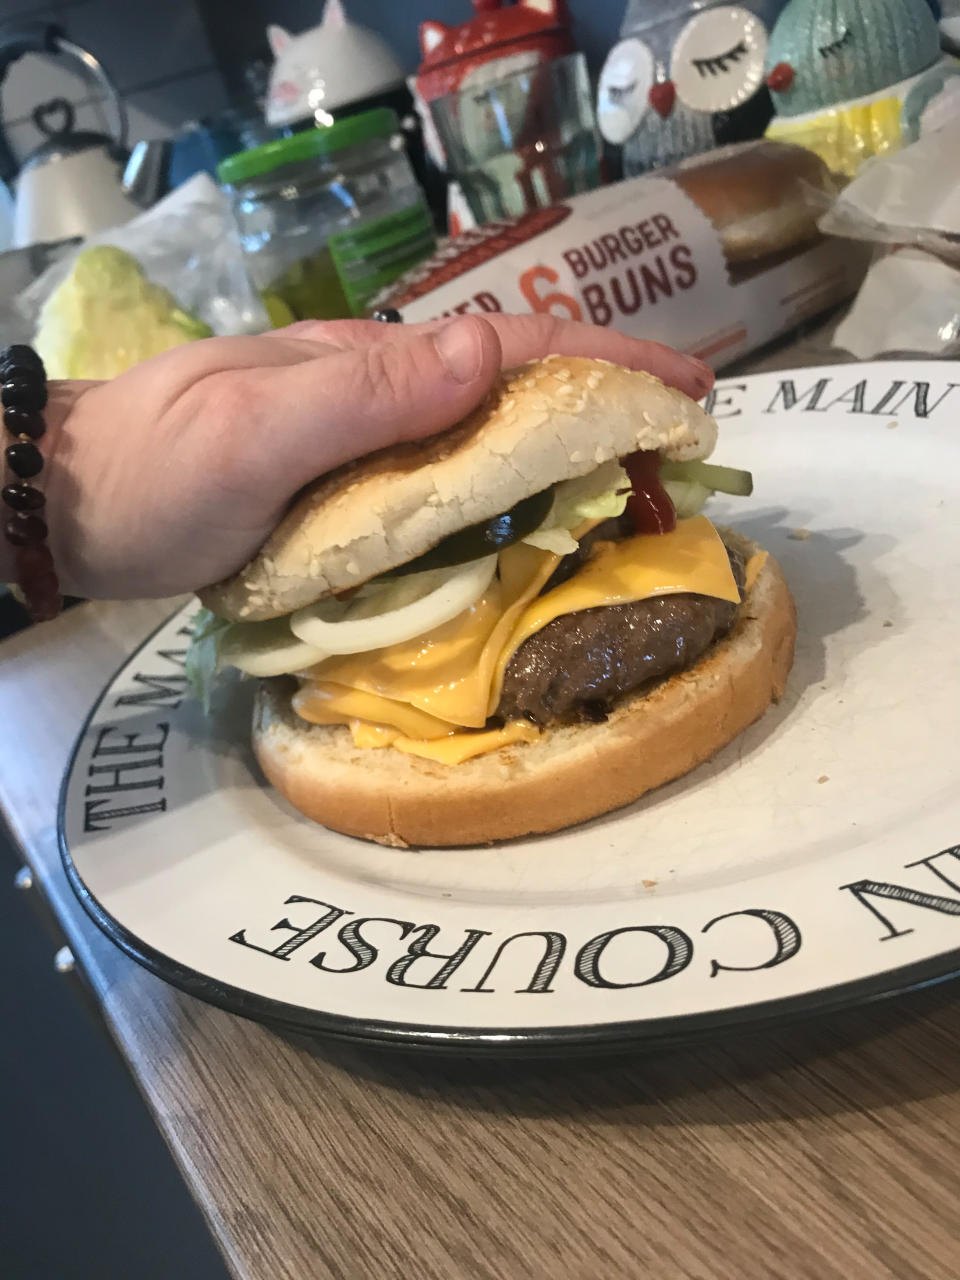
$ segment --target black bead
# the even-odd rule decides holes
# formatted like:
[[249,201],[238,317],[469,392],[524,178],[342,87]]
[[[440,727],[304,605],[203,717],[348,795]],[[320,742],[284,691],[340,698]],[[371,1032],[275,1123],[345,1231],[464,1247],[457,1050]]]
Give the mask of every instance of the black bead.
[[15,475],[21,479],[29,479],[39,474],[43,467],[43,455],[34,443],[18,441],[5,449],[5,457],[8,465]]
[[0,384],[12,378],[22,378],[39,382],[45,381],[46,376],[45,371],[42,367],[17,363],[0,364]]
[[12,380],[23,381],[39,387],[45,385],[45,372],[34,368],[16,365],[0,367],[0,385]]
[[8,519],[5,526],[5,532],[8,540],[12,545],[20,547],[31,546],[41,543],[46,539],[48,531],[46,523],[40,515],[21,512],[15,514]]
[[41,491],[27,484],[7,484],[0,492],[3,502],[13,510],[23,512],[42,510],[45,504],[45,496]]
[[19,373],[8,378],[0,388],[0,398],[4,407],[19,407],[38,411],[43,409],[47,402],[47,389],[41,375]]
[[41,357],[29,346],[22,344],[14,344],[4,349],[0,354],[0,373],[6,378],[8,372],[15,369],[36,372],[44,374],[44,366]]
[[44,435],[46,428],[44,421],[38,412],[15,405],[10,405],[3,410],[3,417],[5,425],[11,433],[18,436],[25,435],[33,439],[39,439]]
[[393,308],[382,308],[374,311],[372,318],[376,321],[391,324],[396,324],[403,323],[403,318],[397,309]]

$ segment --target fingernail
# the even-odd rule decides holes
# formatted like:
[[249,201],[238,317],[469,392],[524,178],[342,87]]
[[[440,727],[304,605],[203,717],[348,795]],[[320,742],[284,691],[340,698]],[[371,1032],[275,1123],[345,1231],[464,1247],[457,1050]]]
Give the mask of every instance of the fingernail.
[[698,384],[707,388],[713,385],[714,378],[714,373],[710,366],[698,358],[691,356],[686,356],[685,359],[692,375]]
[[479,377],[483,361],[483,344],[479,328],[471,319],[459,318],[450,322],[434,336],[433,341],[440,359],[450,376],[459,383],[467,383]]

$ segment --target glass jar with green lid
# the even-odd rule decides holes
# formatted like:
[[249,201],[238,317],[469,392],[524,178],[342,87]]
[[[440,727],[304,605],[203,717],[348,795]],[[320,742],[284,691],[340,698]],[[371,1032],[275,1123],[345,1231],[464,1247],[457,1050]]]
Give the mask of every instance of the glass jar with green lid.
[[218,177],[230,195],[250,277],[261,292],[275,325],[305,318],[334,318],[362,315],[370,298],[432,252],[436,241],[430,216],[406,154],[394,111],[377,108],[230,156],[218,164]]

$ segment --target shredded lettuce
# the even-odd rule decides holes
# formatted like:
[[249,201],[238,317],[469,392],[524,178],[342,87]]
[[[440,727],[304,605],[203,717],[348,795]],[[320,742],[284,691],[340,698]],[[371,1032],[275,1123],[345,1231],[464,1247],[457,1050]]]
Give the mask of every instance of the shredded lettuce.
[[549,527],[545,524],[526,537],[522,541],[537,548],[562,556],[576,552],[578,545],[577,540],[573,538],[568,529],[561,527]]
[[538,548],[563,555],[575,552],[578,544],[571,531],[588,520],[599,520],[617,517],[623,513],[631,487],[629,477],[617,460],[610,460],[584,476],[558,484],[555,489],[553,504],[549,514],[541,526],[522,540]]
[[205,710],[209,710],[211,694],[220,666],[220,650],[225,631],[233,624],[202,608],[192,618],[193,632],[186,654],[185,669],[188,681],[194,694],[203,704]]

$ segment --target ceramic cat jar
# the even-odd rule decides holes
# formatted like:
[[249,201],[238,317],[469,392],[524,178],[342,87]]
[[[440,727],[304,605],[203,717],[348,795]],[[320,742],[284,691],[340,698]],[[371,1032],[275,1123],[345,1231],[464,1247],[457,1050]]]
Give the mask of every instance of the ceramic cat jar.
[[600,77],[597,104],[598,125],[606,141],[623,148],[624,173],[629,176],[675,163],[716,146],[762,136],[773,109],[763,80],[770,29],[783,6],[783,0],[750,0],[740,5],[692,0],[629,0],[620,31],[621,39],[609,52]]
[[803,145],[817,152],[834,172],[852,177],[867,158],[896,149],[955,117],[960,109],[960,65],[942,53],[937,18],[928,0],[790,0],[775,26],[767,53],[767,76],[776,114],[767,130],[767,137]]
[[267,123],[273,126],[287,126],[310,120],[322,125],[332,123],[332,112],[345,105],[385,94],[404,85],[403,70],[387,44],[376,33],[347,19],[341,0],[328,0],[320,24],[296,36],[277,25],[267,27],[267,38],[275,59],[270,78],[265,111]]
[[432,121],[429,102],[451,93],[480,88],[513,73],[532,69],[541,63],[574,51],[565,0],[519,0],[516,4],[505,6],[498,0],[474,0],[475,16],[466,22],[452,26],[432,19],[420,24],[419,35],[422,60],[416,75],[408,81],[422,119],[428,152],[439,169],[446,168],[446,157]]

